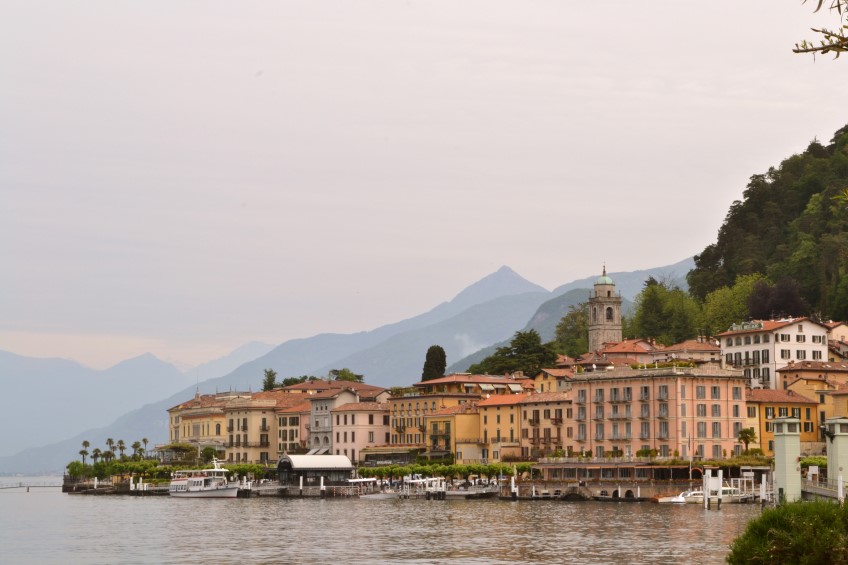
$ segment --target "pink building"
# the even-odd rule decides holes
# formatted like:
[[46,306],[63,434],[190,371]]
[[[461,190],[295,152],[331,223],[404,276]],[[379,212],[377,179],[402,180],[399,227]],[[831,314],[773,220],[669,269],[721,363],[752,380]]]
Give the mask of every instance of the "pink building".
[[390,438],[389,413],[388,402],[353,402],[339,406],[331,411],[334,437],[333,446],[335,455],[346,455],[355,466],[363,448],[389,444]]
[[621,369],[582,373],[571,381],[575,435],[566,449],[597,457],[616,456],[634,456],[654,449],[660,457],[681,457],[724,458],[741,449],[736,439],[745,422],[745,379],[742,372],[711,367],[693,368],[678,367],[640,370]]

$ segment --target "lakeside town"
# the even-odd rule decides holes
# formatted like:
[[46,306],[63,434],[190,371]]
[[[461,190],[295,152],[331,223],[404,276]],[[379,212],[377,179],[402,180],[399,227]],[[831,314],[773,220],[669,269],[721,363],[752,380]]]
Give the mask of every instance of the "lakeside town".
[[[605,485],[624,482],[634,487],[615,489],[614,498],[653,497],[702,478],[706,469],[717,464],[737,471],[747,464],[750,485],[767,480],[775,450],[775,419],[797,418],[800,455],[808,458],[827,454],[825,421],[848,415],[848,364],[841,359],[848,346],[848,326],[842,323],[822,323],[806,317],[744,322],[713,337],[703,337],[664,347],[652,340],[622,339],[621,298],[605,271],[596,281],[588,302],[588,340],[591,352],[577,358],[559,356],[554,366],[532,375],[450,374],[391,389],[345,380],[310,379],[257,392],[200,393],[168,410],[170,442],[153,450],[163,462],[172,459],[174,445],[233,466],[258,465],[282,483],[343,484],[353,476],[391,478],[392,471],[422,464],[449,465],[490,478],[520,464],[523,476],[535,481],[523,494],[566,492],[545,488],[547,484],[587,486],[586,495],[610,494]],[[326,454],[347,462],[328,471],[319,463]],[[297,469],[308,460],[315,469]]]

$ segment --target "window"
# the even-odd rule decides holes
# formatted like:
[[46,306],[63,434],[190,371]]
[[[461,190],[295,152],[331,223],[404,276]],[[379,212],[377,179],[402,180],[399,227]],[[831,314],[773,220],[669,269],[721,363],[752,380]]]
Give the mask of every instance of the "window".
[[698,417],[706,417],[706,404],[697,404],[696,408],[697,412],[696,413]]
[[716,444],[712,446],[712,456],[714,459],[718,459],[722,457],[722,450],[721,445]]
[[781,349],[780,352],[780,358],[783,359],[790,359],[791,355],[791,354],[790,350],[786,349]]
[[702,438],[706,437],[706,422],[698,422],[697,425],[697,437]]
[[804,350],[797,350],[796,353],[796,358],[799,360],[805,360],[806,358],[806,351]]
[[790,335],[788,334],[780,334],[780,341],[783,342],[789,342],[790,340]]
[[766,419],[773,419],[774,417],[774,408],[772,407],[767,406],[765,409],[766,417]]
[[813,343],[817,343],[819,344],[824,343],[823,338],[823,336],[819,335],[816,335],[812,336],[812,341]]
[[753,344],[758,344],[761,342],[761,338],[759,334],[758,334],[754,336]]
[[734,404],[732,409],[733,411],[733,417],[735,418],[739,418],[740,416],[740,407],[738,404]]
[[769,363],[770,356],[769,354],[769,350],[765,349],[763,350],[762,351],[762,363]]
[[728,337],[726,341],[726,347],[727,345],[729,347],[733,345],[733,338]]
[[801,411],[800,407],[793,407],[792,410],[792,417],[800,419],[801,417]]
[[663,400],[668,399],[668,386],[666,385],[660,385],[659,388],[659,399]]
[[799,343],[804,343],[805,341],[806,336],[802,334],[798,334],[800,335],[796,335],[796,342]]
[[763,334],[763,343],[769,343],[770,339],[770,335],[769,334],[765,334],[764,336]]
[[711,416],[714,417],[720,417],[721,415],[721,405],[719,404],[712,404],[711,411]]
[[778,407],[778,413],[779,417],[787,417],[788,415],[788,408],[786,407]]
[[751,336],[746,335],[744,338],[744,344],[746,345],[750,345],[751,343]]
[[817,351],[812,351],[812,359],[815,360],[821,360],[822,358],[821,351],[819,351],[815,350]]
[[741,400],[742,398],[742,388],[740,387],[733,387],[732,392],[732,396],[733,400]]
[[712,437],[715,438],[721,438],[721,423],[719,422],[713,422],[712,425]]
[[721,397],[720,391],[720,387],[718,386],[712,386],[711,389],[711,399],[716,400],[720,399]]
[[738,335],[735,339],[735,345],[742,345],[742,338],[739,336]]
[[698,399],[702,399],[706,398],[705,391],[705,386],[701,385],[700,385],[696,387],[696,398]]

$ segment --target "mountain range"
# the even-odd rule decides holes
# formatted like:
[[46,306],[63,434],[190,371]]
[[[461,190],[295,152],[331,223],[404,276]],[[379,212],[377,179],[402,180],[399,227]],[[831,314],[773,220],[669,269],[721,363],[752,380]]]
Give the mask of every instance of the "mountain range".
[[[445,349],[452,370],[460,371],[485,356],[486,349],[507,342],[516,331],[534,328],[547,340],[552,339],[555,326],[571,305],[586,301],[596,276],[570,282],[551,291],[526,280],[506,266],[461,291],[455,298],[415,317],[367,331],[350,334],[325,334],[290,340],[272,348],[263,344],[248,344],[226,357],[184,373],[148,354],[120,364],[96,376],[78,364],[61,360],[38,360],[0,353],[0,372],[6,382],[15,382],[14,394],[19,398],[38,399],[43,413],[61,415],[22,433],[20,439],[4,446],[3,452],[15,454],[0,457],[0,473],[58,472],[79,453],[83,439],[102,449],[107,437],[124,440],[128,445],[144,436],[153,444],[166,442],[168,426],[166,410],[200,392],[259,389],[265,368],[275,369],[279,377],[328,374],[330,369],[348,368],[365,376],[367,383],[385,387],[406,385],[419,381],[427,347],[438,343]],[[633,300],[649,276],[685,286],[685,275],[694,265],[692,257],[675,264],[634,272],[609,273],[625,300]],[[20,430],[19,422],[33,422],[29,400],[4,420],[6,430]],[[199,381],[199,377],[216,374],[221,375]]]

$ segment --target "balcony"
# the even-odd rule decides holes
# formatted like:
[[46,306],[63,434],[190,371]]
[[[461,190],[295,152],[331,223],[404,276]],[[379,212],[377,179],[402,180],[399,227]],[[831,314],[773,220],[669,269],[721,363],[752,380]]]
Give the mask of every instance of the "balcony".
[[270,431],[270,427],[267,425],[260,425],[260,429],[259,427],[260,432],[268,432]]
[[234,431],[234,427],[231,425],[226,428],[227,432],[232,432]]
[[586,435],[584,434],[578,434],[576,437],[576,441],[581,442],[585,442],[586,440]]
[[650,395],[642,394],[641,396],[640,394],[639,401],[642,402],[649,402],[650,400]]
[[639,438],[639,439],[643,440],[647,440],[650,439],[650,434],[648,433],[640,433]]
[[489,443],[482,438],[458,438],[454,441],[458,444],[470,444],[485,445]]
[[586,415],[584,414],[579,414],[579,412],[575,419],[577,421],[585,421],[586,419]]
[[583,405],[586,404],[586,400],[585,396],[581,397],[582,396],[578,396],[575,402],[575,403],[579,405]]
[[540,424],[540,420],[537,418],[532,418],[528,420],[529,425],[532,426],[537,426]]
[[658,419],[667,419],[669,416],[668,412],[659,412],[657,416]]
[[614,413],[609,416],[609,419],[614,420],[623,420],[629,418],[623,414],[618,413]]
[[639,418],[642,419],[649,419],[650,417],[650,413],[640,413]]
[[537,436],[534,436],[529,438],[529,443],[532,445],[539,445],[541,438]]
[[561,417],[555,417],[551,419],[551,421],[552,425],[557,426],[559,426],[563,424],[563,418]]
[[593,403],[603,403],[604,401],[604,397],[602,396],[595,396],[593,399]]
[[552,438],[549,436],[543,436],[541,440],[541,443],[544,444],[551,444],[552,442]]

